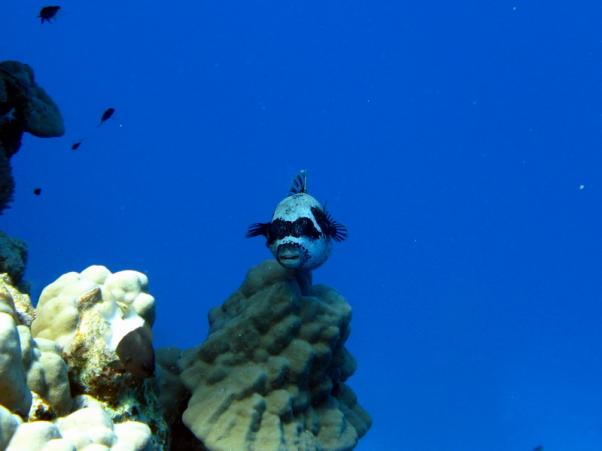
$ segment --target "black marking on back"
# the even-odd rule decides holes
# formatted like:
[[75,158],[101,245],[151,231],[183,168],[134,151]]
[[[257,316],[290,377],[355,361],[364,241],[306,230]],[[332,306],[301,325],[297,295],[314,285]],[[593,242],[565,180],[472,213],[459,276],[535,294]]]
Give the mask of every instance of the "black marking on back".
[[307,175],[305,170],[301,170],[294,179],[290,190],[291,194],[307,193]]
[[330,214],[326,211],[314,206],[311,210],[318,224],[322,230],[325,235],[333,239],[338,242],[340,242],[346,239],[348,234],[347,228],[343,225],[334,220]]

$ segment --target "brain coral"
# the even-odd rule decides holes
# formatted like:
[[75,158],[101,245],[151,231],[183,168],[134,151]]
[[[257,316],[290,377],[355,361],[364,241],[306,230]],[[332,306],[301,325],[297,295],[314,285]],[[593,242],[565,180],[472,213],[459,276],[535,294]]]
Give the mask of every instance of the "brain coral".
[[355,370],[355,361],[343,346],[350,332],[351,309],[347,302],[333,290],[324,286],[312,286],[303,296],[296,277],[274,261],[267,261],[251,270],[243,284],[223,305],[210,311],[210,337],[199,347],[185,352],[180,362],[182,381],[193,394],[183,415],[183,423],[211,450],[350,450],[371,426],[370,417],[357,403],[354,393],[344,382]]

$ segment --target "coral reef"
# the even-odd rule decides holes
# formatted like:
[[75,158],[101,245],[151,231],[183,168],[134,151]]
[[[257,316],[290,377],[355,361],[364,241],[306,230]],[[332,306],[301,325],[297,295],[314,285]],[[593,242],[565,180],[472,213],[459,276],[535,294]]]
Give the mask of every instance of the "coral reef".
[[181,370],[179,366],[179,362],[182,356],[182,351],[176,348],[171,347],[167,348],[162,348],[157,350],[157,378],[159,382],[160,392],[160,400],[164,410],[165,418],[169,425],[172,439],[170,445],[171,451],[203,451],[207,449],[203,445],[189,430],[182,421],[182,413],[185,409],[190,397],[190,392],[184,385],[180,378]]
[[344,346],[350,332],[351,308],[337,292],[323,285],[313,286],[295,272],[270,259],[251,270],[238,291],[209,313],[210,333],[204,343],[192,349],[163,348],[153,353],[151,329],[155,318],[155,300],[149,293],[146,275],[132,270],[112,273],[104,266],[91,266],[83,271],[64,274],[44,289],[34,310],[28,296],[15,287],[7,274],[0,275],[0,450],[125,450],[219,451],[223,450],[332,451],[351,450],[370,427],[371,420],[345,382],[355,372],[355,362]]
[[[0,142],[0,215],[5,210],[12,201],[15,188],[15,183],[12,174],[12,170],[9,159],[6,154]],[[2,136],[2,132],[0,129],[0,137]]]
[[45,138],[62,136],[65,130],[62,117],[58,107],[44,90],[36,84],[33,71],[29,65],[14,61],[2,61],[0,65],[0,215],[12,199],[14,187],[10,164],[10,158],[19,150],[23,133],[27,132],[37,137]]
[[80,273],[68,273],[44,289],[36,310],[32,307],[28,296],[13,286],[8,275],[0,275],[0,449],[15,450],[77,450],[108,449],[125,451],[168,449],[168,430],[159,401],[157,381],[153,379],[142,379],[128,372],[115,351],[124,336],[140,327],[150,330],[154,319],[154,298],[146,292],[147,280],[143,274],[133,271],[112,273],[102,266],[93,266]]
[[344,382],[355,370],[355,362],[343,346],[350,331],[351,310],[346,301],[332,289],[324,286],[312,286],[307,296],[302,294],[294,273],[281,267],[276,261],[268,261],[252,269],[241,287],[220,307],[213,309],[210,314],[210,335],[200,347],[183,353],[179,364],[182,369],[181,379],[192,394],[182,420],[210,450],[350,450],[371,426],[370,416],[357,404],[355,395]]
[[0,231],[0,273],[7,273],[11,278],[15,285],[19,285],[22,281],[28,256],[26,243],[21,240],[9,237],[6,233]]

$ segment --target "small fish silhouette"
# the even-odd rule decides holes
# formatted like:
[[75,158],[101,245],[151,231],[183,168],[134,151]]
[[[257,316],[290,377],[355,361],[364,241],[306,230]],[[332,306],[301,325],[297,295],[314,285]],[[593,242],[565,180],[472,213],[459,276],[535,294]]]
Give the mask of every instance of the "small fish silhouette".
[[76,142],[71,145],[71,149],[73,150],[77,150],[81,145],[83,141],[84,140],[79,140],[81,141]]
[[100,126],[105,122],[112,117],[115,112],[115,110],[113,107],[109,107],[103,112],[99,125]]
[[38,187],[34,189],[33,192],[34,195],[39,196],[41,194],[42,190],[42,189]]
[[46,6],[42,8],[41,9],[38,17],[39,19],[40,17],[42,25],[44,22],[49,22],[54,18],[61,7],[59,6]]

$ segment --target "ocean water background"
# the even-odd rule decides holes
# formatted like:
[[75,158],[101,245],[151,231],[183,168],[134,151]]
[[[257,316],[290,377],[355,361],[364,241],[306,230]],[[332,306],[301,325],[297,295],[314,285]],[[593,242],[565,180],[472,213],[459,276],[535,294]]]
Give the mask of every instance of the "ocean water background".
[[[37,79],[60,106],[68,129],[65,138],[43,140],[27,136],[13,162],[17,188],[14,204],[0,219],[0,229],[27,241],[31,253],[27,274],[34,295],[63,273],[96,264],[146,272],[157,301],[156,344],[189,347],[200,343],[207,334],[207,312],[235,290],[250,267],[270,256],[262,241],[243,238],[248,224],[267,220],[299,169],[308,169],[310,189],[351,232],[348,241],[334,247],[331,259],[314,274],[315,281],[333,286],[347,297],[355,312],[348,346],[359,367],[349,382],[375,422],[358,450],[459,451],[531,450],[541,444],[548,450],[585,451],[602,449],[602,239],[602,3],[547,1],[314,1],[90,2],[58,1],[62,9],[53,23],[41,25],[35,15],[45,3],[27,0],[5,0],[1,6],[0,60],[15,59],[33,65]],[[109,106],[117,108],[114,118],[97,128],[100,113]],[[69,145],[86,137],[76,152]],[[44,190],[38,198],[31,193],[36,186]]]

